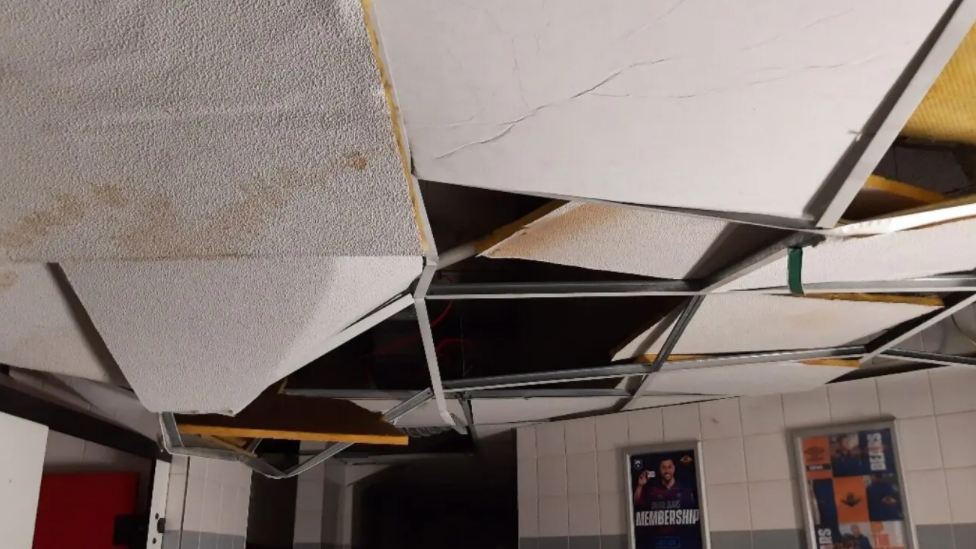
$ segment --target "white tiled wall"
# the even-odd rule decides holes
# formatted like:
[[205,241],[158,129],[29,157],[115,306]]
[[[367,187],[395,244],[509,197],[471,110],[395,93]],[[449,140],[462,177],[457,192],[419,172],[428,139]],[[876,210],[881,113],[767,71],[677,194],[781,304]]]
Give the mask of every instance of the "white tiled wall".
[[246,538],[250,493],[251,470],[242,464],[201,458],[188,458],[175,456],[172,464],[167,505],[167,530],[183,530],[189,532],[205,532]]
[[[351,545],[352,529],[352,499],[353,485],[370,474],[383,469],[375,466],[346,466],[339,462],[331,461],[323,465],[320,465],[299,476],[297,481],[295,527],[293,541],[295,547],[346,546]],[[302,442],[302,450],[324,450],[325,444]]]
[[520,537],[594,536],[625,533],[624,497],[621,448],[663,442],[702,440],[704,480],[711,531],[776,530],[802,527],[787,430],[794,428],[877,419],[887,416],[896,418],[900,452],[915,524],[976,523],[976,369],[953,367],[836,384],[801,393],[735,398],[522,427],[517,432]]

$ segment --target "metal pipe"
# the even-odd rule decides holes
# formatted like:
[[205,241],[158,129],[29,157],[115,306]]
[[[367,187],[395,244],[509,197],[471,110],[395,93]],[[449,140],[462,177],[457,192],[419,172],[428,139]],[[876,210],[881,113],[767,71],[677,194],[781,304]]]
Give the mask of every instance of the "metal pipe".
[[870,363],[876,357],[911,337],[951,316],[964,308],[969,306],[976,301],[976,293],[953,293],[943,299],[944,307],[938,310],[902,323],[888,330],[870,342],[866,346],[867,352],[860,360],[860,364]]
[[[650,366],[649,370],[642,380],[640,385],[622,409],[629,410],[644,393],[649,389],[651,381],[655,374],[659,372],[664,365],[683,334],[705,299],[704,295],[696,295],[691,298],[681,312],[672,329]],[[638,349],[638,354],[643,354],[651,342],[644,342],[643,349]]]
[[957,366],[976,367],[976,357],[968,356],[960,356],[937,353],[926,352],[896,349],[890,349],[881,353],[879,356],[886,358],[908,360],[923,363],[940,365],[945,366]]
[[441,378],[427,307],[424,299],[417,299],[415,303],[420,331],[431,382],[431,387],[438,410],[440,416],[446,425],[453,428],[457,427],[453,417],[447,409],[445,395]]

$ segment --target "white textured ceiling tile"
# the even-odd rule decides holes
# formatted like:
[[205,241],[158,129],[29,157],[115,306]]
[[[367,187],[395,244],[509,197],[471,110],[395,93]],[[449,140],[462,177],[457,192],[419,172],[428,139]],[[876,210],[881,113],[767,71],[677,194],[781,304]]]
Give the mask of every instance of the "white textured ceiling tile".
[[4,60],[4,85],[0,115],[0,165],[4,166],[5,186],[0,198],[0,253],[16,260],[65,260],[293,255],[419,255],[420,243],[409,191],[360,3],[356,0],[324,2],[289,1],[273,5],[234,2],[228,4],[77,1],[68,4],[3,2],[0,30],[0,55]]
[[536,421],[579,413],[600,411],[609,409],[619,403],[621,399],[614,397],[541,397],[524,399],[508,398],[476,398],[471,400],[472,412],[475,424],[490,424],[524,422]]
[[513,258],[540,261],[597,270],[618,272],[663,278],[679,279],[706,274],[709,269],[702,269],[705,260],[718,254],[727,259],[740,257],[757,244],[755,239],[764,237],[763,229],[738,225],[719,220],[627,207],[573,202],[558,208],[483,253],[490,258]]
[[0,351],[0,362],[12,366],[73,376],[108,382],[122,382],[121,374],[108,357],[100,357],[93,347],[88,336],[78,323],[71,305],[62,292],[49,266],[44,264],[0,264]]
[[325,354],[329,338],[407,288],[423,268],[420,257],[325,257],[321,258],[233,259],[196,262],[190,261],[93,262],[64,264],[65,272],[97,328],[141,401],[151,411],[200,412],[238,411],[278,378],[278,374],[304,365],[288,363],[293,357]]
[[806,390],[826,383],[850,372],[852,368],[829,366],[815,366],[794,362],[771,363],[666,371],[662,371],[655,376],[654,386],[655,390],[680,392],[695,392],[741,396],[748,395],[765,395]]
[[377,0],[375,4],[381,37],[420,178],[502,190],[604,199],[614,201],[800,217],[837,162],[856,137],[949,5],[949,0],[865,0],[853,5],[845,0],[803,0],[787,3],[740,0],[718,3],[581,0],[472,3],[443,0]]
[[[754,294],[722,294],[711,296],[705,300],[673,350],[673,354],[708,354],[800,349],[843,345],[878,332],[938,308],[927,305]],[[638,347],[654,328],[652,327],[627,344],[614,356],[615,360],[634,357],[638,352]],[[670,332],[670,328],[645,351],[650,354],[656,353]]]
[[[808,284],[821,282],[897,280],[976,269],[976,248],[969,246],[958,246],[958,242],[968,242],[976,239],[976,219],[967,219],[930,227],[874,236],[853,238],[831,238],[817,246],[805,248],[803,254],[803,282]],[[746,275],[723,289],[743,289],[787,286],[787,259],[782,259]]]
[[[440,416],[435,401],[431,400],[407,414],[397,421],[396,425],[401,428],[426,427],[444,427],[444,421]],[[402,402],[400,400],[370,399],[350,399],[350,401],[361,407],[374,412],[385,413]],[[464,412],[459,402],[455,399],[446,400],[448,411],[463,420]]]
[[[690,394],[688,395],[668,395],[646,396],[636,399],[629,409],[633,410],[662,407],[711,400],[722,397]],[[657,390],[656,384],[654,389]]]

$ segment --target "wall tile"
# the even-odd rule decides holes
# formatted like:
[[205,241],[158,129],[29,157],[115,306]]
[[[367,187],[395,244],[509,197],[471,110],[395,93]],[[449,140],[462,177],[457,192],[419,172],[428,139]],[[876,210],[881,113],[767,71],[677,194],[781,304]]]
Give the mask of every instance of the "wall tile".
[[781,394],[768,395],[748,396],[739,398],[739,404],[743,435],[749,435],[776,433],[784,430],[785,422]]
[[523,459],[533,458],[537,457],[536,444],[536,426],[529,426],[516,429],[517,453],[518,458]]
[[702,440],[738,436],[742,434],[738,402],[736,398],[709,401],[700,403],[700,415]]
[[600,532],[600,503],[598,494],[588,494],[584,495],[571,495],[568,502],[569,512],[569,532],[570,536],[599,536]]
[[920,549],[958,549],[954,539],[952,525],[919,525],[916,529],[917,537]]
[[569,454],[596,452],[596,431],[594,418],[583,418],[564,423],[565,435],[566,453]]
[[540,497],[545,496],[561,496],[565,497],[567,493],[567,481],[566,456],[551,456],[549,457],[541,457],[537,462],[538,494]]
[[[236,529],[236,516],[238,512],[236,503],[237,487],[227,483],[221,485],[221,504],[219,517],[218,528],[214,531],[228,536],[234,534]],[[317,509],[321,515],[321,499]]]
[[539,508],[538,512],[539,528],[539,537],[545,537],[568,536],[568,500],[566,496],[559,497],[540,497],[538,501]]
[[529,537],[527,538],[520,538],[518,545],[519,549],[538,549],[538,537]]
[[192,457],[194,458],[189,458],[189,476],[195,478],[205,478],[209,460],[204,458]]
[[905,473],[906,491],[909,497],[911,516],[915,524],[919,525],[928,524],[943,524],[950,523],[951,519],[945,474],[944,470],[932,470],[928,471],[914,471]]
[[928,375],[927,371],[920,371],[876,378],[880,407],[882,414],[888,414],[897,418],[908,418],[932,415],[934,411]]
[[950,366],[928,370],[934,404],[935,414],[946,414],[976,410],[976,401],[973,397],[976,392],[976,369],[965,367]]
[[520,537],[538,537],[538,499],[534,497],[519,497],[518,501],[519,511],[519,533]]
[[954,542],[957,549],[970,549],[976,547],[976,524],[956,524],[952,526]]
[[945,470],[951,516],[953,524],[968,523],[976,523],[976,467],[952,469]]
[[972,466],[976,465],[976,412],[965,412],[965,413],[937,416],[938,434],[944,466],[948,468]]
[[[203,516],[205,484],[205,480],[201,478],[197,478],[190,476],[186,492],[186,499],[183,526],[184,530],[199,531],[203,530]],[[192,465],[193,459],[191,459],[191,467],[190,471],[192,472]]]
[[866,379],[827,385],[831,421],[838,422],[877,418],[880,414],[880,408],[875,378]]
[[660,443],[664,441],[663,422],[662,408],[645,409],[625,414],[628,422],[629,439],[631,444],[636,445]]
[[787,480],[793,477],[786,433],[781,433],[746,436],[743,440],[744,443],[747,475],[749,481]]
[[936,419],[932,415],[898,420],[896,424],[898,438],[899,453],[901,457],[903,469],[907,471],[916,471],[942,468],[942,461]]
[[567,456],[568,493],[571,495],[590,494],[599,494],[598,481],[597,454],[594,452],[582,454],[572,454]]
[[601,535],[600,541],[601,545],[601,549],[628,549],[628,539],[627,535],[622,534],[618,535]]
[[776,480],[775,481],[749,482],[748,487],[752,528],[756,530],[793,529],[798,528],[798,517],[797,504],[793,480]]
[[598,450],[617,450],[627,446],[629,442],[628,424],[626,414],[610,414],[596,417],[596,428],[597,446]]
[[537,549],[569,549],[569,538],[565,536],[559,536],[561,537],[541,538],[537,539]]
[[708,518],[711,531],[715,532],[726,531],[739,531],[751,529],[751,521],[748,492],[746,482],[736,484],[712,485],[705,488],[707,500]]
[[304,511],[295,513],[294,543],[308,543],[321,542],[321,537],[322,521],[321,512],[307,511]]
[[675,442],[695,440],[701,440],[701,429],[699,407],[697,403],[680,405],[662,408],[663,420],[663,427],[665,440],[669,442]]
[[743,440],[740,436],[721,439],[707,440],[702,443],[705,483],[712,485],[746,482],[745,456],[743,446]]
[[537,464],[537,460],[531,458],[527,459],[517,459],[517,484],[519,497],[536,497],[538,493]]
[[621,453],[617,451],[604,451],[597,454],[598,468],[598,481],[599,491],[605,493],[617,493],[622,492],[624,484],[622,469],[623,458]]
[[547,423],[536,426],[536,449],[538,457],[559,456],[565,455],[565,433],[563,424],[559,422]]
[[172,474],[172,469],[167,490],[167,501],[165,510],[166,522],[166,527],[175,530],[180,530],[182,526],[184,504],[186,492],[186,486],[187,476],[184,474]]
[[602,535],[615,535],[626,534],[627,530],[626,523],[626,508],[624,505],[624,499],[626,496],[622,493],[617,492],[615,493],[603,493],[599,494],[600,509],[600,526]]
[[192,531],[184,530],[181,537],[180,549],[200,549],[200,535],[198,531]]
[[819,387],[809,391],[793,393],[786,393],[782,395],[785,424],[788,429],[826,424],[830,422],[830,410],[828,402],[826,387]]
[[179,474],[184,475],[188,474],[188,466],[189,458],[186,456],[173,455],[171,463],[171,474]]
[[219,525],[219,521],[221,502],[221,484],[214,480],[206,479],[204,486],[204,500],[201,518],[201,531],[206,532],[216,532]]
[[601,549],[601,538],[598,536],[591,536],[569,537],[569,549]]
[[752,533],[747,531],[712,531],[710,536],[711,540],[711,549],[753,549]]
[[803,532],[797,529],[782,529],[780,530],[754,530],[752,533],[752,547],[755,549],[806,549],[806,543]]
[[[323,505],[325,481],[320,479],[307,479],[303,476],[298,477],[296,496],[296,511],[317,511],[321,512]],[[225,482],[226,485],[233,486],[233,484]]]

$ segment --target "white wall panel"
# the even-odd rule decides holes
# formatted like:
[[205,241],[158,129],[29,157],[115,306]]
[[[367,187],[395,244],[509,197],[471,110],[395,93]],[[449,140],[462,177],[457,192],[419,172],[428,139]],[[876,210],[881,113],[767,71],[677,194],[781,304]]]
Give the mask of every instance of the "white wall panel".
[[5,442],[0,447],[0,497],[0,539],[3,539],[3,547],[11,549],[31,549],[32,546],[48,430],[46,426],[35,423],[16,417],[0,413],[0,436]]

